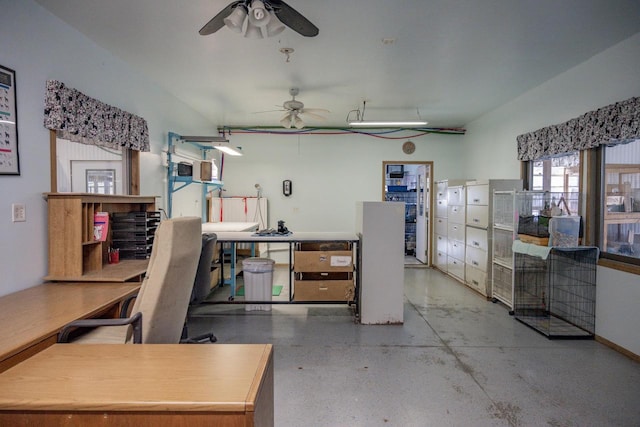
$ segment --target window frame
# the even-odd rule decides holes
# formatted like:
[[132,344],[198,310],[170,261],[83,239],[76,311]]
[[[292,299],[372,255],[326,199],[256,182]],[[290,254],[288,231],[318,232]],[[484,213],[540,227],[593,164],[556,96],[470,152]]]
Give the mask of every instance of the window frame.
[[606,145],[601,145],[597,148],[589,151],[593,151],[592,161],[595,172],[596,182],[595,189],[597,204],[595,218],[595,224],[597,232],[596,237],[597,246],[600,248],[600,260],[599,264],[616,269],[634,273],[640,275],[640,258],[631,257],[607,252],[602,249],[604,245],[604,237],[606,209],[606,175],[605,171],[606,163],[606,157],[605,155]]
[[[604,144],[596,148],[580,151],[580,160],[579,183],[581,191],[585,195],[582,199],[584,202],[580,209],[580,213],[583,217],[584,232],[582,245],[597,246],[600,250],[598,265],[633,274],[640,275],[640,258],[630,257],[622,255],[609,253],[602,250],[604,234],[604,218],[606,206],[605,201],[606,194],[605,177],[605,167]],[[533,178],[533,160],[521,162],[521,175],[526,189],[531,189]]]
[[[128,168],[129,184],[127,190],[127,195],[140,195],[140,151],[129,149],[125,149],[124,167]],[[53,130],[49,130],[50,154],[50,193],[58,193],[57,172],[57,132]]]

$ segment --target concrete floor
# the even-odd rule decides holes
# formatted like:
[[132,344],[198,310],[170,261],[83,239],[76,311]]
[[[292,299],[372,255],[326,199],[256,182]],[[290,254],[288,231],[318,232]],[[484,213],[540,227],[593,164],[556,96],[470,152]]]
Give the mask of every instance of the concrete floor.
[[[272,311],[244,311],[244,305],[204,305],[190,309],[190,335],[212,330],[220,343],[273,343],[275,359],[275,425],[280,427],[349,426],[640,426],[640,364],[593,340],[550,340],[511,317],[504,306],[492,303],[436,270],[425,268],[405,268],[404,325],[390,326],[361,325],[354,323],[351,309],[345,305],[273,305]],[[226,286],[215,292],[214,299],[225,300]],[[289,294],[285,288],[278,300]]]

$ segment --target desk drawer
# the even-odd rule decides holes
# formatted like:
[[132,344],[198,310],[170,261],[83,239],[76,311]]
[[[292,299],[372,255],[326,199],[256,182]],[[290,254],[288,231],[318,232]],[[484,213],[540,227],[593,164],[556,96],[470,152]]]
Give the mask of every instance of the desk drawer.
[[354,300],[355,288],[353,280],[295,280],[294,285],[294,301],[350,301]]
[[353,270],[353,255],[352,251],[294,251],[294,272],[347,272]]

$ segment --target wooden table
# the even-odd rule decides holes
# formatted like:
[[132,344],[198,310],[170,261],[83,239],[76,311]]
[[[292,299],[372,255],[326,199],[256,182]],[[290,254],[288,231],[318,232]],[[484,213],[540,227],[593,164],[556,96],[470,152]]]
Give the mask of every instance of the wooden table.
[[128,283],[47,283],[1,297],[0,302],[0,372],[5,370],[56,342],[58,332],[68,323],[75,320],[102,316],[115,317],[120,304],[124,299],[137,293],[141,283]]
[[154,426],[175,425],[195,427],[202,426],[274,426],[273,351],[271,344],[235,344],[193,345],[177,344],[105,345],[56,344],[18,365],[0,374],[0,425],[15,426],[38,425],[91,426]]

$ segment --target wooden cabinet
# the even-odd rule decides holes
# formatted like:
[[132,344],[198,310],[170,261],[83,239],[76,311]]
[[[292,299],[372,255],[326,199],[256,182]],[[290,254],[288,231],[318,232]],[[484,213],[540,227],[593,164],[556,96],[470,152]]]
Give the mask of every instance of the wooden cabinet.
[[105,241],[95,240],[94,235],[94,216],[96,212],[120,213],[155,210],[155,197],[146,196],[103,195],[79,193],[47,193],[48,211],[48,248],[49,252],[48,265],[49,271],[45,279],[53,281],[125,281],[137,278],[144,274],[148,263],[148,259],[134,260],[122,260],[116,264],[108,264],[108,249],[111,242],[109,232]]
[[355,286],[353,274],[354,269],[352,244],[348,242],[324,242],[320,243],[298,243],[294,255],[294,301],[322,302],[327,301],[345,302],[352,301],[355,295]]

